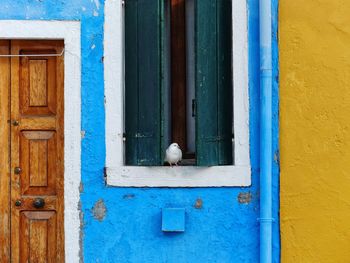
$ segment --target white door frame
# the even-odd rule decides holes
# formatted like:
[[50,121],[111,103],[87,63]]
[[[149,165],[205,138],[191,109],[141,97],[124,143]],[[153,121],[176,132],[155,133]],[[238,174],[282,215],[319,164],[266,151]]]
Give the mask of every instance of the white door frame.
[[65,258],[66,262],[79,262],[80,245],[79,241],[80,233],[79,202],[80,198],[79,188],[81,179],[81,138],[80,134],[81,124],[81,73],[80,22],[76,21],[47,21],[13,20],[0,20],[0,39],[59,39],[64,40],[64,46],[65,50],[64,59],[64,214]]

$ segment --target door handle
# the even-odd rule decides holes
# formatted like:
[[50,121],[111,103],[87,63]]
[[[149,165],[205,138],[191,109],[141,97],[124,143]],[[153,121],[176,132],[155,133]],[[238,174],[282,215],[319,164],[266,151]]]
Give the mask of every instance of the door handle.
[[34,198],[33,205],[35,208],[43,208],[45,206],[45,202],[43,198],[36,198],[35,200]]

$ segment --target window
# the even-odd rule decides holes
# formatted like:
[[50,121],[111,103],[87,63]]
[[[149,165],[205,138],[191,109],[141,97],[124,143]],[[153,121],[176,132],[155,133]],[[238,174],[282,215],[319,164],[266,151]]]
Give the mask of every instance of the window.
[[[125,147],[126,151],[125,158],[126,165],[136,165],[147,166],[163,165],[165,150],[171,142],[177,142],[183,151],[184,163],[202,166],[225,165],[232,165],[233,135],[232,100],[232,23],[231,0],[152,0],[125,0]],[[187,95],[193,103],[192,107],[187,107]],[[185,9],[188,13],[185,19]]]
[[[185,9],[173,11],[179,6],[170,6],[184,1],[158,0],[151,1],[141,0],[126,0],[123,9],[120,1],[107,1],[105,7],[105,83],[106,105],[106,149],[107,183],[111,185],[124,186],[194,187],[213,186],[246,186],[250,184],[248,96],[247,73],[247,37],[246,4],[244,0],[235,1],[232,9],[232,0],[187,0]],[[171,168],[163,166],[164,151],[172,140],[180,142],[185,156],[192,160],[195,156],[195,163],[189,161],[190,166]],[[186,108],[176,112],[175,105]]]

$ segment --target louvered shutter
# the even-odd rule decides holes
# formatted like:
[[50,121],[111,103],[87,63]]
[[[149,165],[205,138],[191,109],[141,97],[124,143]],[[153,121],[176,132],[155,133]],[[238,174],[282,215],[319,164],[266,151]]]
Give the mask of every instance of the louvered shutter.
[[232,164],[233,160],[232,152],[233,148],[232,137],[233,112],[232,65],[232,4],[231,0],[197,0],[195,8],[195,57],[196,105],[196,145],[197,165],[202,166],[225,165]]
[[164,4],[163,0],[126,0],[125,3],[125,134],[126,138],[125,147],[125,159],[127,165],[139,165],[143,166],[160,165],[163,163],[161,136],[162,138],[162,105],[161,101],[165,70],[164,55]]

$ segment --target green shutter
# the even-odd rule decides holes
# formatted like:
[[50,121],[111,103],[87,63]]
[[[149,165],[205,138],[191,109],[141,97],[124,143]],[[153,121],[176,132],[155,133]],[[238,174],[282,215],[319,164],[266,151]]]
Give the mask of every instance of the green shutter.
[[161,154],[161,91],[163,84],[162,77],[164,73],[162,58],[163,58],[162,45],[163,18],[164,14],[162,0],[125,0],[125,121],[126,146],[125,156],[127,165],[140,165],[144,166],[153,165],[160,165],[163,161]]
[[195,56],[196,80],[196,145],[197,165],[204,166],[223,165],[232,164],[232,139],[233,109],[232,101],[233,96],[232,81],[232,13],[231,0],[196,0],[195,21],[195,46],[196,52]]

